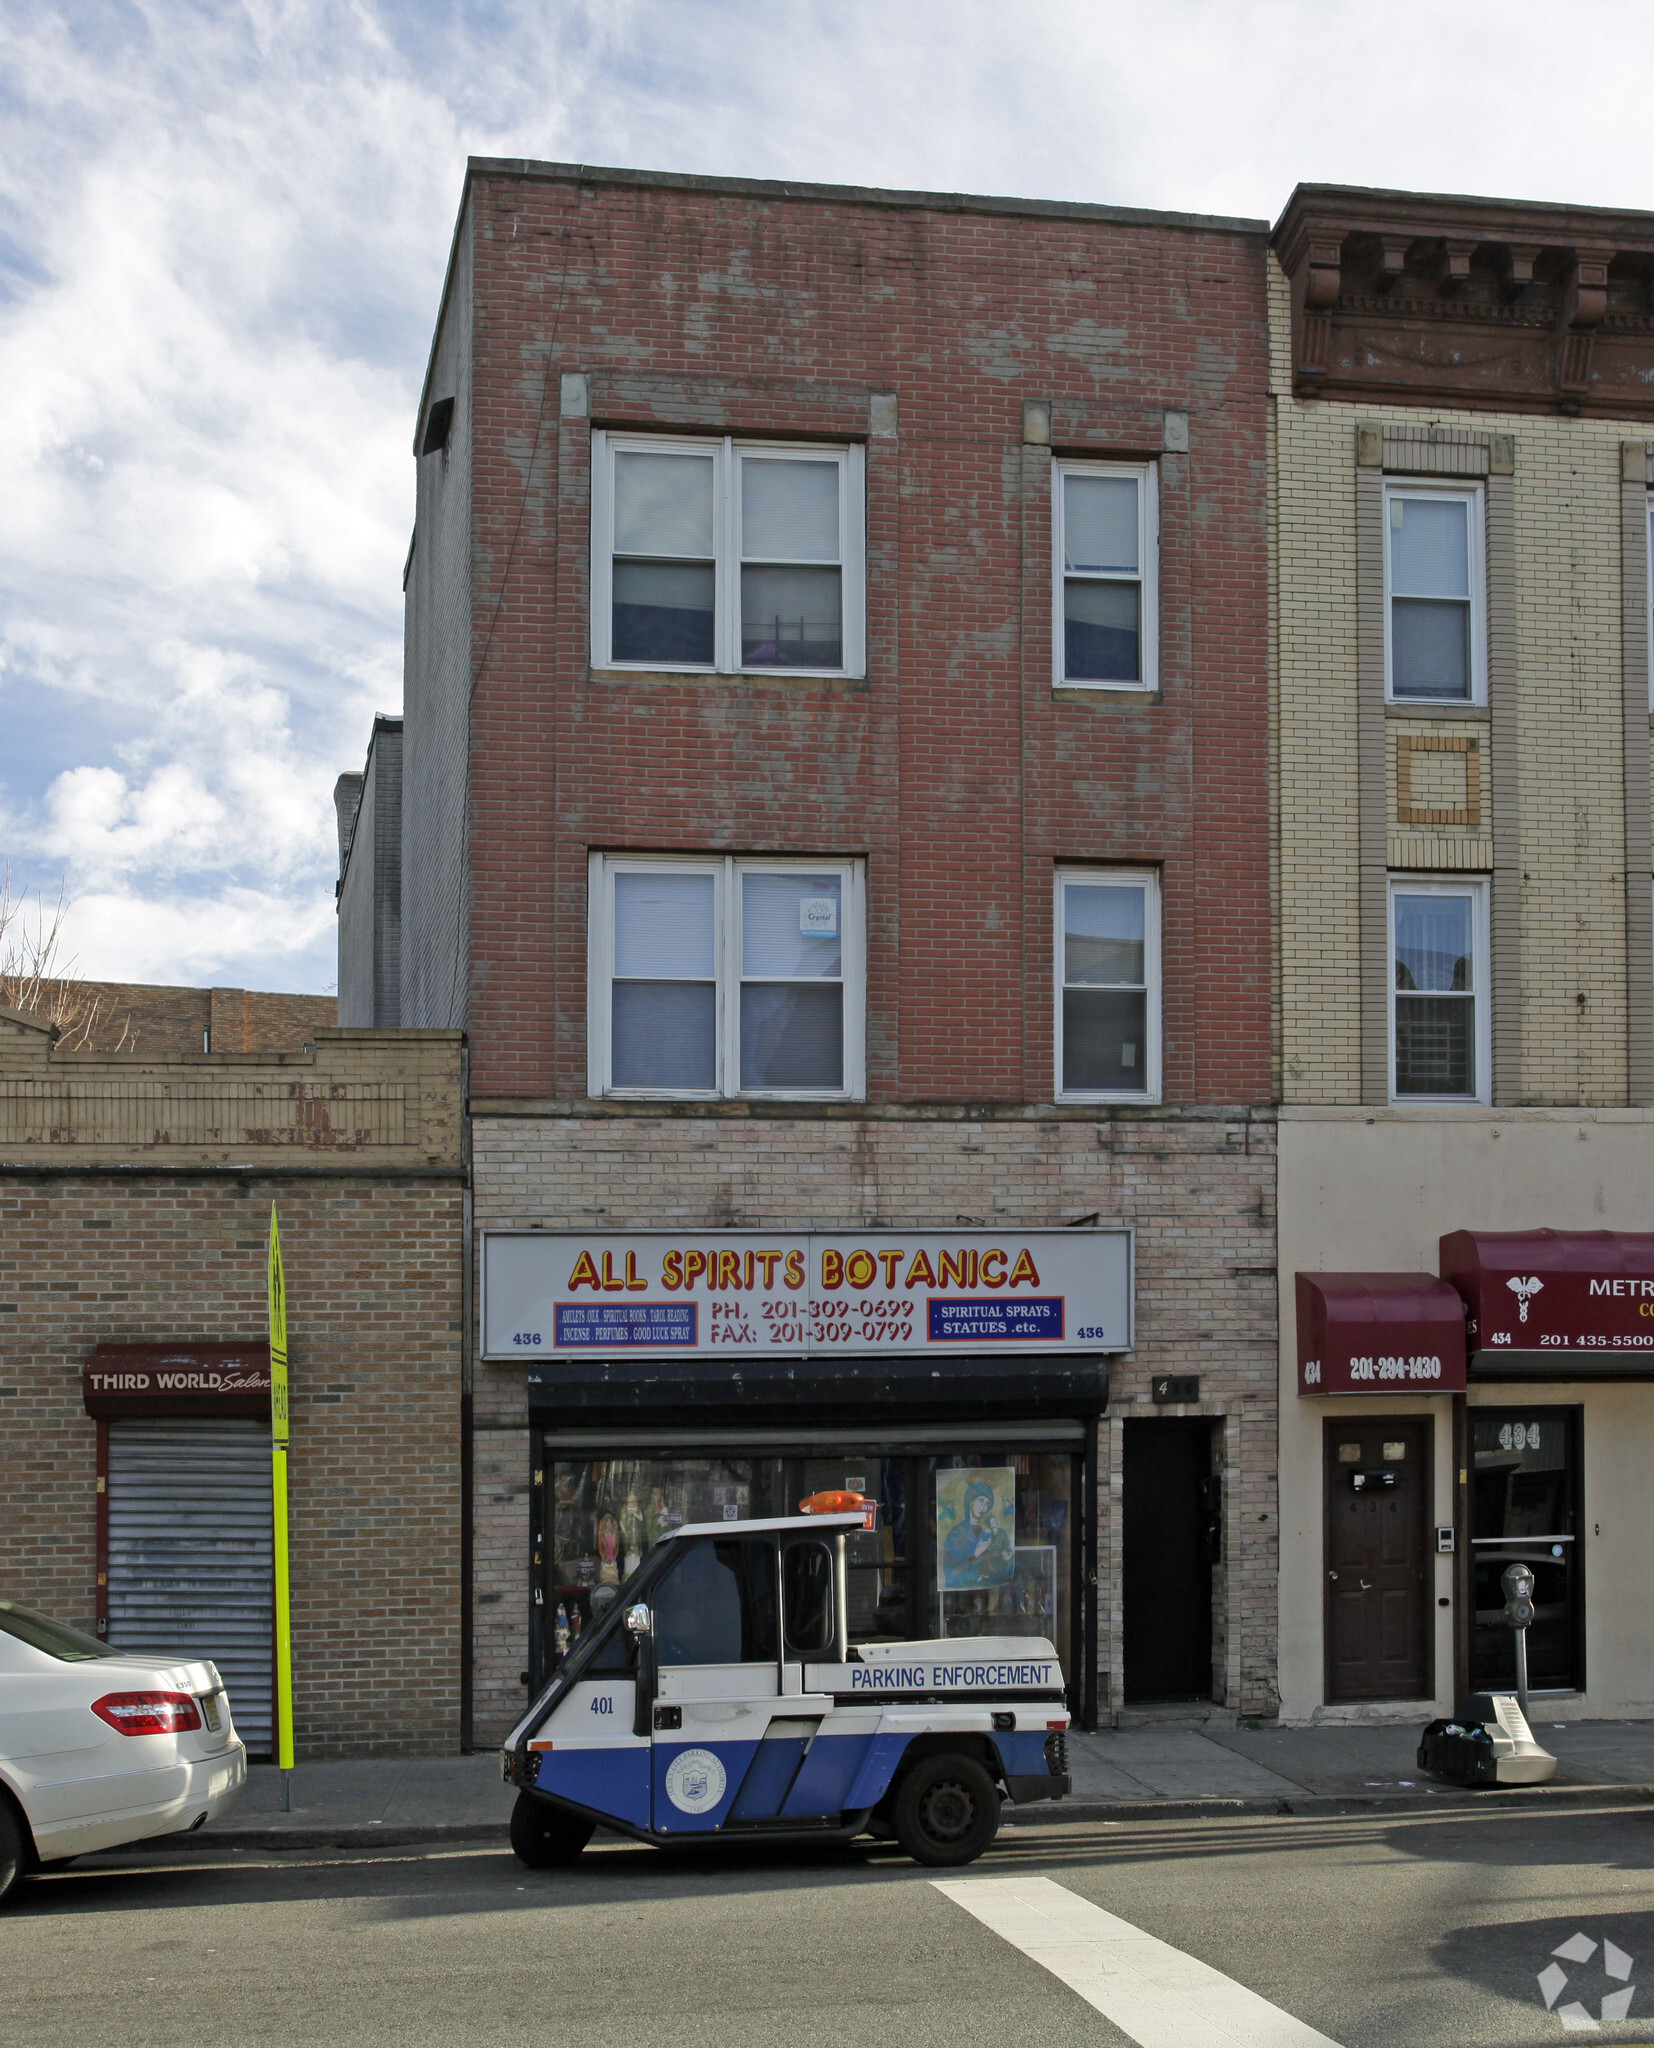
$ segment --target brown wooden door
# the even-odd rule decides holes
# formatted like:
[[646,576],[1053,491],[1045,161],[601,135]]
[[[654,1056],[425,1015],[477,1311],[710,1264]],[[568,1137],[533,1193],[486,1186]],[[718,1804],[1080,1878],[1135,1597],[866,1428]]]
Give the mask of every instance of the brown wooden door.
[[1431,1431],[1430,1420],[1363,1417],[1325,1423],[1326,1696],[1329,1702],[1430,1697],[1432,1693],[1428,1527]]

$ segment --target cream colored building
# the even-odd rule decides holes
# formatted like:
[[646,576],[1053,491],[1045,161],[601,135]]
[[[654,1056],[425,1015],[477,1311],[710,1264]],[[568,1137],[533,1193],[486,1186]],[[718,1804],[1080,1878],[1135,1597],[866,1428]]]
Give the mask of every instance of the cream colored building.
[[[1654,961],[1650,848],[1649,481],[1654,478],[1654,215],[1301,186],[1276,229],[1271,273],[1275,856],[1280,1123],[1281,1717],[1425,1719],[1468,1689],[1501,1682],[1511,1650],[1494,1589],[1502,1562],[1531,1561],[1541,1580],[1534,1648],[1540,1719],[1654,1714],[1654,1607],[1642,1562],[1654,1548],[1654,1495],[1638,1482],[1654,1445],[1654,1357],[1564,1327],[1572,1279],[1519,1273],[1522,1335],[1555,1349],[1498,1353],[1472,1323],[1467,1392],[1301,1393],[1296,1274],[1439,1273],[1439,1239],[1453,1231],[1623,1234],[1556,1255],[1633,1277],[1654,1253],[1654,1194]],[[1579,1268],[1585,1299],[1609,1287]]]

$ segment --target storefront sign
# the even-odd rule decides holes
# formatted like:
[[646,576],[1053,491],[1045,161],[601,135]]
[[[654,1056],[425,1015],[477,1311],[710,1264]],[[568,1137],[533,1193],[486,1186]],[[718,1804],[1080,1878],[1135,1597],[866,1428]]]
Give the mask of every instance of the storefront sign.
[[840,1234],[649,1232],[615,1235],[542,1232],[485,1234],[482,1259],[484,1355],[495,1360],[666,1354],[682,1356],[814,1356],[879,1352],[972,1355],[1122,1351],[1132,1344],[1132,1238],[1129,1230],[1087,1229],[1024,1232],[982,1231]]
[[97,1346],[83,1368],[83,1396],[87,1414],[104,1419],[167,1413],[267,1418],[270,1411],[271,1374],[267,1342],[104,1343]]
[[1503,1233],[1460,1230],[1440,1239],[1440,1268],[1465,1302],[1469,1346],[1477,1371],[1574,1374],[1628,1369],[1654,1376],[1654,1234],[1541,1230]]
[[1300,1273],[1296,1275],[1297,1334],[1300,1396],[1365,1393],[1462,1391],[1466,1384],[1465,1315],[1458,1295],[1445,1282],[1425,1273]]

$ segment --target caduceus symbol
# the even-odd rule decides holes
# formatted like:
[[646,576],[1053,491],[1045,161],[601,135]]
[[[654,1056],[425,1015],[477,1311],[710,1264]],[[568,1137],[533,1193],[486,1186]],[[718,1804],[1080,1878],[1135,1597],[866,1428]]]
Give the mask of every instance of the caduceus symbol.
[[1519,1321],[1525,1324],[1528,1318],[1531,1297],[1543,1290],[1543,1281],[1536,1276],[1524,1278],[1514,1276],[1507,1281],[1507,1286],[1519,1299]]

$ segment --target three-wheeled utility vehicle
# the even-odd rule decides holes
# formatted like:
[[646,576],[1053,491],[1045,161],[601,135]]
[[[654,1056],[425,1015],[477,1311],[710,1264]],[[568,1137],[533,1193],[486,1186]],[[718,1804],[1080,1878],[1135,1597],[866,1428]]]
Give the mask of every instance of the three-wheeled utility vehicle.
[[1003,1799],[1018,1803],[1066,1795],[1068,1711],[1058,1655],[1049,1640],[1001,1637],[848,1644],[844,1533],[869,1526],[874,1504],[852,1494],[814,1495],[798,1518],[682,1526],[654,1546],[602,1619],[584,1632],[510,1737],[503,1751],[504,1778],[519,1788],[510,1834],[517,1855],[533,1868],[572,1863],[599,1825],[651,1844],[893,1837],[922,1864],[967,1864],[995,1838]]

